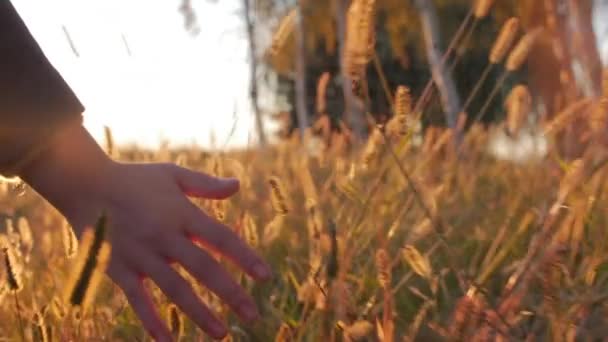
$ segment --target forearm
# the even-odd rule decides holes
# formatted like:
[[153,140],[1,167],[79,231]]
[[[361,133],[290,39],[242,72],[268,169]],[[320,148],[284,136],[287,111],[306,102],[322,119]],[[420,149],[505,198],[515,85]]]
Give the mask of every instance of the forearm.
[[34,159],[23,167],[19,173],[20,177],[29,185],[58,209],[62,211],[69,209],[75,205],[79,205],[84,201],[89,200],[88,194],[94,193],[98,196],[103,196],[103,191],[106,186],[100,182],[111,179],[111,166],[114,164],[80,123],[71,123],[56,134],[48,143],[48,147]]
[[51,139],[64,126],[81,122],[84,108],[70,88],[48,60],[10,2],[3,0],[0,5],[0,173],[6,176],[11,176],[19,173],[19,169],[43,152]]

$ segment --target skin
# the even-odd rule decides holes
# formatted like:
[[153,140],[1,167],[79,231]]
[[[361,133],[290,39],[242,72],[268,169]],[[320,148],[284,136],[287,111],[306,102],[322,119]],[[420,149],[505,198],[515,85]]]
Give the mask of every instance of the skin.
[[93,225],[103,210],[107,213],[111,232],[112,254],[107,273],[123,291],[148,333],[158,341],[172,341],[171,334],[156,311],[148,291],[142,281],[148,277],[195,323],[213,338],[222,339],[227,333],[227,329],[200,300],[194,293],[190,284],[173,269],[172,263],[179,263],[204,286],[217,294],[244,321],[251,322],[258,318],[258,311],[252,299],[215,260],[206,250],[198,247],[193,241],[200,242],[207,248],[223,255],[256,280],[266,280],[271,277],[271,268],[227,227],[207,215],[190,202],[189,197],[213,199],[225,199],[239,191],[239,182],[235,179],[222,179],[169,164],[120,163],[110,159],[80,124],[71,124],[52,139],[50,147],[22,170],[19,176],[62,213],[80,236],[84,227]]

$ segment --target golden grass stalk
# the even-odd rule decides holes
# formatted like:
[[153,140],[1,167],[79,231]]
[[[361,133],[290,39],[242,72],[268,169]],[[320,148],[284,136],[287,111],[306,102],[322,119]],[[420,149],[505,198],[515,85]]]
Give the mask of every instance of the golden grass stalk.
[[273,242],[280,236],[284,223],[285,219],[285,215],[276,215],[264,228],[262,240],[264,246],[268,246]]
[[491,50],[489,57],[489,63],[476,83],[475,86],[467,98],[462,108],[462,112],[466,112],[489,75],[495,65],[501,62],[511,47],[517,35],[519,28],[519,19],[512,17],[506,21],[502,28],[496,41]]
[[516,85],[511,91],[506,100],[507,114],[507,130],[510,135],[516,135],[524,124],[527,119],[528,115],[532,108],[532,99],[528,88],[524,85]]
[[314,240],[318,240],[323,230],[323,216],[319,207],[316,202],[307,199],[306,204],[308,214],[307,218],[309,237]]
[[2,304],[4,298],[8,291],[8,288],[4,282],[3,280],[1,284],[0,282],[0,304]]
[[361,159],[362,159],[362,165],[364,169],[369,169],[375,160],[379,155],[384,140],[383,133],[383,127],[378,125],[374,129],[371,134],[363,151]]
[[494,0],[477,0],[475,4],[474,15],[477,20],[482,19],[486,17],[489,13],[492,6],[493,6]]
[[5,221],[5,227],[6,233],[9,238],[15,233],[15,231],[12,219],[8,218],[6,218]]
[[[393,319],[383,319],[382,322],[377,318],[376,321],[376,330],[379,341],[386,342],[394,342],[394,332],[395,328]],[[389,312],[385,311],[384,314],[385,318],[390,315],[393,315]]]
[[424,303],[418,311],[412,323],[409,327],[408,331],[407,336],[405,336],[403,340],[404,342],[415,341],[419,331],[430,310],[434,307],[434,303],[431,301],[425,301]]
[[182,335],[183,337],[184,327],[183,320],[180,314],[176,305],[174,304],[169,304],[167,307],[167,311],[166,315],[167,319],[167,324],[174,339],[178,342]]
[[412,100],[410,88],[402,85],[397,88],[395,96],[395,106],[394,115],[400,117],[406,118],[412,115]]
[[489,60],[491,64],[498,64],[502,61],[513,44],[517,35],[519,28],[519,19],[515,17],[512,17],[504,23],[502,28],[495,42],[492,47],[491,52],[489,56]]
[[55,296],[52,301],[51,304],[51,310],[55,316],[60,321],[64,319],[66,315],[66,311],[63,303],[59,298]]
[[107,217],[103,213],[98,220],[94,229],[90,227],[83,232],[79,250],[76,258],[75,265],[70,274],[64,294],[64,301],[70,304],[81,312],[81,315],[85,314],[96,293],[98,286],[110,260],[111,252],[111,245],[105,240],[107,228]]
[[390,257],[385,249],[381,248],[376,253],[375,259],[377,272],[377,278],[379,283],[381,287],[386,289],[390,286],[391,278],[391,272]]
[[65,253],[67,258],[71,258],[75,256],[78,249],[78,240],[71,226],[66,221],[62,226],[62,241]]
[[544,126],[543,133],[546,135],[559,132],[579,116],[579,114],[585,110],[591,103],[590,99],[585,98],[575,102],[571,104],[555,115],[553,119],[549,123]]
[[308,158],[303,158],[300,163],[296,164],[298,168],[295,173],[299,179],[307,201],[311,203],[317,204],[319,200],[318,192],[310,170],[310,167]]
[[345,341],[362,341],[371,336],[374,330],[374,325],[368,321],[362,320],[358,320],[351,324],[347,325],[342,322],[338,322],[339,326],[342,328]]
[[255,221],[249,213],[245,213],[242,220],[243,224],[244,234],[245,240],[251,247],[256,248],[259,246],[259,236],[257,226]]
[[[470,36],[475,29],[478,19],[474,18],[474,9],[472,8],[460,25],[454,36],[451,40],[448,47],[442,57],[441,61],[441,65],[445,65],[448,59],[456,48],[458,44],[462,43],[461,45],[467,47]],[[433,94],[434,79],[431,77],[426,84],[421,95],[416,103],[414,111],[416,113],[421,113]],[[450,71],[454,69],[458,61],[456,58],[450,67]],[[474,19],[471,27],[468,26],[472,19]]]
[[290,211],[288,203],[287,193],[283,184],[281,180],[278,176],[273,176],[268,179],[268,182],[271,188],[271,203],[276,214],[279,215],[287,215]]
[[602,96],[597,104],[594,109],[588,117],[589,123],[588,123],[590,130],[592,134],[603,134],[606,130],[608,122],[608,97]]
[[18,218],[17,223],[17,230],[19,231],[20,239],[22,246],[26,249],[26,254],[28,257],[33,247],[34,242],[31,229],[27,218],[22,216]]
[[17,293],[22,290],[23,286],[22,277],[22,266],[18,261],[15,252],[14,248],[8,239],[4,236],[0,236],[0,249],[2,253],[4,261],[4,266],[6,273],[6,284],[8,289],[13,293]]
[[510,72],[514,72],[518,70],[523,64],[526,60],[536,41],[539,37],[543,30],[542,28],[537,28],[525,34],[522,38],[510,53],[506,63],[506,70]]
[[531,212],[527,212],[517,228],[517,229],[514,233],[504,245],[488,263],[480,273],[475,280],[475,284],[482,286],[498,268],[502,262],[503,262],[520,239],[531,227],[535,216]]
[[559,189],[557,197],[557,203],[564,203],[566,197],[580,185],[584,179],[586,174],[586,162],[582,159],[577,159],[571,163],[565,175],[560,182]]
[[113,136],[111,130],[108,126],[104,126],[104,131],[106,147],[106,153],[111,156],[115,155],[114,154],[114,141]]
[[40,313],[36,312],[33,316],[34,334],[34,339],[35,341],[46,342],[50,341],[48,331],[43,317]]
[[327,114],[327,91],[331,78],[331,74],[326,71],[320,76],[317,84],[316,101],[316,107],[318,115]]
[[394,115],[387,124],[387,131],[391,137],[399,138],[405,136],[410,130],[410,126],[414,125],[409,121],[413,119],[412,112],[412,99],[409,87],[403,86],[398,86],[395,94]]
[[282,323],[278,330],[276,335],[275,336],[274,342],[291,342],[292,340],[292,334],[290,326],[286,323]]
[[224,222],[226,218],[227,206],[227,202],[223,200],[213,200],[211,203],[212,211],[216,219],[221,222]]
[[347,73],[350,78],[355,81],[364,78],[366,66],[372,60],[375,47],[375,30],[376,0],[353,0],[347,12],[346,25],[346,38],[344,50],[343,62]]
[[297,12],[295,7],[284,17],[282,19],[278,27],[273,36],[270,51],[271,56],[276,56],[279,52],[283,50],[287,44],[289,40],[293,35],[295,31],[296,18]]
[[[506,69],[499,78],[481,109],[476,116],[472,124],[474,124],[482,120],[483,116],[485,115],[498,91],[503,84],[509,74],[515,72],[523,65],[536,41],[542,32],[542,28],[536,28],[524,35],[510,53],[506,63]],[[466,111],[466,107],[464,107],[463,111]],[[470,100],[466,101],[470,103]]]
[[429,259],[425,256],[420,253],[413,245],[406,245],[403,249],[402,254],[404,259],[414,272],[420,276],[428,280],[432,278],[433,273],[431,265]]

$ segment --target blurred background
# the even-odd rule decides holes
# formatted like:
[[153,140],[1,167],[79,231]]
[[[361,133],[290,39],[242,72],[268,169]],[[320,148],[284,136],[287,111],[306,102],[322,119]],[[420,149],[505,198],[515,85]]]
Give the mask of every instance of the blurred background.
[[[111,127],[116,143],[155,147],[167,140],[172,145],[185,145],[242,147],[291,136],[303,120],[306,127],[312,126],[320,114],[328,114],[332,127],[339,127],[345,110],[339,59],[340,36],[338,23],[350,1],[226,0],[216,1],[102,0],[12,0],[48,57],[75,90],[86,107],[85,124],[98,139],[103,139],[103,126]],[[518,15],[525,31],[550,21],[549,31],[535,47],[526,66],[504,84],[504,93],[516,83],[529,84],[535,100],[534,113],[539,117],[551,116],[568,102],[561,94],[596,96],[600,94],[601,56],[608,57],[603,37],[607,30],[603,16],[606,1],[522,0],[518,1],[497,1],[491,13],[479,22],[466,42],[454,51],[460,61],[449,74],[461,103],[478,80],[487,63],[488,53],[501,26],[509,16]],[[416,99],[431,76],[421,23],[421,12],[414,1],[378,0],[377,6],[375,51],[391,92],[399,85],[407,85]],[[427,0],[438,16],[436,46],[443,52],[471,8],[470,0]],[[383,84],[370,63],[366,81],[369,89],[369,113],[381,121],[390,115],[389,105],[383,93]],[[431,100],[423,119],[424,126],[449,124],[449,117],[436,95]],[[493,70],[470,108],[478,108],[491,90],[501,70]],[[326,71],[328,75],[326,113],[318,112],[318,82]],[[484,119],[489,122],[500,116],[505,94],[500,94]],[[298,7],[302,20],[289,23],[289,12]],[[576,88],[576,92],[563,92],[563,87]],[[281,25],[288,32],[281,36]],[[303,44],[295,44],[301,36]]]

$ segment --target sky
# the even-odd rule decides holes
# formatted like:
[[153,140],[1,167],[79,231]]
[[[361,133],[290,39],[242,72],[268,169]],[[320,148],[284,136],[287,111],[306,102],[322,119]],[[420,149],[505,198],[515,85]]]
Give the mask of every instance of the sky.
[[[238,15],[239,0],[220,0],[215,3],[205,0],[192,0],[201,30],[195,37],[185,30],[183,17],[178,10],[181,0],[11,0],[50,61],[70,85],[86,108],[84,115],[85,126],[99,142],[103,140],[103,125],[110,126],[117,144],[135,144],[148,147],[157,147],[164,138],[173,146],[196,144],[208,148],[214,135],[218,146],[222,147],[229,137],[228,146],[245,146],[255,140],[254,124],[247,97],[249,74],[247,48],[241,19]],[[80,56],[74,54],[63,31],[62,25],[66,27]],[[120,34],[125,36],[131,51],[130,57]]]

